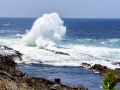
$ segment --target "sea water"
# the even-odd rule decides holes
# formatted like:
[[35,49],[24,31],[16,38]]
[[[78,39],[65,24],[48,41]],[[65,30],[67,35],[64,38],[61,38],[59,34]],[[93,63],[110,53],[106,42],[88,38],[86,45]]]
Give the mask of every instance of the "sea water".
[[[81,67],[82,62],[83,63],[88,63],[92,65],[97,64],[105,65],[106,66],[113,69],[115,68],[119,68],[120,66],[118,65],[114,65],[111,63],[115,62],[119,62],[120,60],[120,19],[90,19],[68,18],[60,18],[60,17],[57,13],[54,13],[50,14],[46,14],[37,19],[38,18],[0,18],[0,44],[2,45],[6,45],[15,49],[19,51],[24,54],[22,58],[24,59],[22,61],[16,60],[17,63],[21,63],[23,66],[19,68],[31,76],[43,77],[52,80],[55,78],[61,78],[61,81],[66,84],[73,86],[75,85],[78,86],[84,86],[90,89],[91,90],[100,90],[99,86],[103,83],[102,82],[103,77],[93,73]],[[71,56],[63,55],[59,55],[49,51],[45,50],[46,49],[67,53]]]

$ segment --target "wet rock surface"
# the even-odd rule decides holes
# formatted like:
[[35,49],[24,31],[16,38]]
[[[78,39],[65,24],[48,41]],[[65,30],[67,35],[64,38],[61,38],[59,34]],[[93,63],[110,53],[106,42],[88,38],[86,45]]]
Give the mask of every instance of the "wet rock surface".
[[88,67],[88,69],[94,72],[98,72],[100,75],[104,75],[110,72],[114,72],[115,74],[115,78],[119,83],[120,81],[120,68],[118,68],[114,69],[114,70],[102,65],[98,64],[96,64],[92,66],[90,64],[86,63],[82,63],[83,66]]
[[71,56],[67,53],[66,53],[58,51],[46,49],[44,50],[50,51],[56,54],[62,55],[66,55]]
[[[31,77],[28,76],[24,73],[19,70],[18,69],[19,65],[14,61],[14,58],[17,57],[21,60],[22,60],[21,56],[23,55],[19,52],[14,50],[15,51],[15,55],[5,55],[5,56],[0,54],[0,90],[88,90],[87,88],[83,87],[72,87],[65,85],[64,85],[61,83],[59,78],[57,78],[53,81],[49,81],[49,80],[43,78]],[[4,46],[4,50],[5,49],[9,50],[7,49],[13,50],[12,48],[8,48],[7,46]]]

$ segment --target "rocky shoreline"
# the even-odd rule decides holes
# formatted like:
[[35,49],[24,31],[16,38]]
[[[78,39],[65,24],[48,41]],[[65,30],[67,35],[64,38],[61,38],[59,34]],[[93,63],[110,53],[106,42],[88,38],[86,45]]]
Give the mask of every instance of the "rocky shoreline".
[[[18,52],[20,51],[13,50],[13,49],[6,46],[0,46],[0,47],[2,50],[2,51],[0,55],[0,90],[88,90],[87,88],[83,87],[72,87],[65,85],[64,85],[61,83],[59,78],[54,79],[54,81],[51,81],[43,78],[31,77],[27,76],[27,74],[22,72],[23,71],[18,70],[19,64],[18,65],[15,61],[15,58],[20,58],[18,59],[22,60],[21,55],[22,57],[22,53]],[[8,51],[8,50],[12,50],[12,53]],[[6,49],[7,53],[5,51]]]
[[[2,47],[0,55],[0,90],[88,90],[87,88],[83,87],[73,87],[65,85],[64,85],[61,83],[59,78],[54,79],[54,81],[46,80],[48,79],[34,77],[30,77],[25,73],[24,73],[17,68],[20,66],[20,65],[15,62],[15,58],[19,58],[17,59],[22,60],[22,56],[23,54],[18,51],[14,50],[13,49],[6,46],[0,46],[0,48]],[[96,64],[92,66],[90,64],[86,63],[82,63],[83,68],[84,67],[86,67],[90,70],[94,72],[98,72],[99,74],[104,76],[106,74],[110,72],[114,72],[115,74],[115,78],[119,83],[120,81],[120,68],[118,68],[114,69],[114,70],[102,65],[98,64]],[[70,56],[69,55],[69,54],[61,52],[57,52],[50,50],[47,51],[55,52],[55,54],[66,55]],[[113,62],[114,65],[120,65],[120,63],[118,62]],[[7,53],[5,51],[6,49]],[[8,51],[11,50],[10,52]]]
[[105,75],[108,73],[113,72],[115,73],[115,78],[119,83],[120,81],[120,68],[118,68],[114,69],[114,70],[102,65],[98,64],[96,64],[92,66],[90,64],[86,63],[82,63],[82,66],[86,67],[90,70],[94,72],[100,73],[99,74],[104,76]]

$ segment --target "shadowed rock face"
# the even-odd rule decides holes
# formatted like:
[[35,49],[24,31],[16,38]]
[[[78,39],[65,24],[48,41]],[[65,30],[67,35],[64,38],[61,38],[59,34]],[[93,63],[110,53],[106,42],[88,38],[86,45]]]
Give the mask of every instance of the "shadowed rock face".
[[[57,78],[54,82],[47,80],[43,78],[31,77],[25,76],[26,74],[20,71],[19,71],[17,67],[20,66],[14,61],[14,57],[17,57],[21,59],[19,60],[22,60],[21,56],[23,55],[20,52],[16,51],[14,52],[16,52],[15,55],[6,56],[0,55],[0,72],[1,70],[0,75],[0,89],[3,90],[88,90],[87,88],[81,87],[72,87],[65,85],[64,85],[59,81],[61,80]],[[7,49],[11,49],[13,50],[12,48],[8,48],[7,46],[3,46]]]
[[0,71],[2,72],[6,72],[6,73],[15,77],[21,77],[25,76],[25,73],[20,72],[22,71],[17,70],[18,65],[15,61],[14,63],[14,58],[13,60],[14,56],[0,56]]
[[[15,57],[19,58],[21,60],[23,59],[21,57],[22,55],[23,54],[18,51],[14,50],[13,49],[3,45],[1,46],[0,44],[0,48],[2,48],[2,52],[7,55],[4,55],[0,54],[0,71],[8,74],[9,75],[16,77],[21,77],[25,76],[25,73],[20,72],[22,71],[17,70],[18,65],[14,60]],[[10,51],[8,50],[13,50],[14,53],[10,55],[8,55],[3,51],[7,50]]]

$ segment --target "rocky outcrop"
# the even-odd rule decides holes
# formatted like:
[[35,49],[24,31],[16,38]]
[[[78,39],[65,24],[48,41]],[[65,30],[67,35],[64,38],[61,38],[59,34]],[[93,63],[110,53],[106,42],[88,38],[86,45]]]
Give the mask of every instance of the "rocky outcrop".
[[120,62],[112,62],[113,65],[119,65],[120,67]]
[[115,79],[120,82],[120,68],[118,68],[114,69],[114,70],[102,65],[98,64],[96,64],[92,66],[91,65],[86,63],[82,63],[82,65],[88,67],[88,69],[94,72],[97,72],[101,75],[105,75],[110,72],[114,72],[115,74]]
[[60,83],[58,84],[55,82],[50,81],[43,78],[38,78],[34,77],[28,78],[29,77],[24,78],[20,78],[14,79],[10,77],[5,74],[0,74],[0,89],[5,90],[88,90],[87,88],[81,87],[72,87],[65,85],[64,85]]
[[66,53],[58,51],[46,49],[45,50],[53,52],[56,54],[62,55],[66,55],[71,56],[67,53]]
[[[14,57],[18,57],[19,58],[23,55],[20,52],[16,51],[15,50],[16,54],[15,52],[16,55],[8,55],[6,56],[0,55],[0,90],[88,90],[87,88],[81,87],[72,87],[65,85],[61,83],[59,78],[57,78],[53,81],[49,81],[49,80],[43,78],[31,77],[27,76],[27,75],[19,70],[18,69],[19,65],[14,61]],[[7,46],[4,46],[5,49],[10,49],[14,50],[12,48],[8,48]]]
[[14,56],[2,56],[1,54],[0,59],[0,70],[2,73],[6,73],[11,76],[16,77],[21,77],[25,76],[25,73],[20,72],[22,71],[17,70],[18,65],[15,61],[14,63],[14,58],[13,60]]

